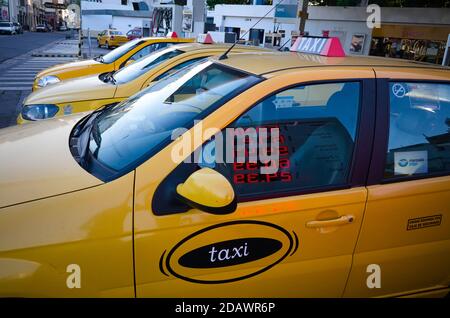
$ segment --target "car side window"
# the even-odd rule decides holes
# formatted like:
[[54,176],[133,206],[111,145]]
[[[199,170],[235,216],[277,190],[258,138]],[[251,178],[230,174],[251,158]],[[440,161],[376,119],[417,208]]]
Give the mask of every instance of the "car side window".
[[135,53],[129,58],[129,60],[133,60],[135,61],[150,54],[151,53],[158,50],[169,46],[173,44],[171,43],[165,42],[162,42],[158,43],[154,43],[147,46],[146,46]]
[[[230,143],[228,134],[233,133],[234,150],[232,163],[219,163],[206,159],[211,153],[212,147],[216,153],[216,140],[210,140],[212,145],[203,147],[200,166],[212,168],[224,175],[234,186],[238,199],[242,198],[253,199],[266,196],[295,194],[310,189],[343,185],[347,184],[352,160],[357,130],[361,86],[359,82],[339,82],[296,86],[267,97],[242,115],[226,129],[226,143]],[[262,167],[274,166],[267,160],[261,160],[261,153],[272,154],[270,139],[274,131],[278,131],[277,143],[278,147],[278,169],[269,173],[263,171]],[[261,144],[262,138],[266,138],[266,144]],[[260,135],[264,128],[267,134]],[[224,148],[223,153],[230,151]],[[251,143],[251,137],[256,139]],[[254,155],[257,151],[256,162]]]
[[421,177],[446,174],[450,173],[450,84],[434,83],[402,82],[391,82],[389,86],[390,92],[390,106],[389,139],[384,175],[384,180],[390,180]]

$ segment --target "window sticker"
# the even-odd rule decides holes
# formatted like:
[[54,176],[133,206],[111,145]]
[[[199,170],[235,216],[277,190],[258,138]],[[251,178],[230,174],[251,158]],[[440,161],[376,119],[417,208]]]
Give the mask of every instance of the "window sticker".
[[428,151],[412,151],[408,152],[394,152],[394,163],[395,161],[394,171],[395,175],[410,175],[417,174],[428,173]]
[[403,98],[406,94],[407,90],[406,92],[406,87],[399,83],[395,83],[392,87],[392,93],[398,98]]
[[273,102],[276,108],[276,109],[291,108],[293,107],[295,102],[294,100],[294,96],[277,96],[275,100]]

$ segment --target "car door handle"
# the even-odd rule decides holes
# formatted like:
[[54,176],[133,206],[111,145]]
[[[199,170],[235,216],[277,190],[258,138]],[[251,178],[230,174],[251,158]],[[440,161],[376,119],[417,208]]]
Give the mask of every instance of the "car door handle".
[[319,220],[309,221],[306,223],[306,227],[309,228],[314,228],[331,227],[344,225],[352,223],[354,220],[354,216],[352,215],[344,215],[334,219],[324,220]]

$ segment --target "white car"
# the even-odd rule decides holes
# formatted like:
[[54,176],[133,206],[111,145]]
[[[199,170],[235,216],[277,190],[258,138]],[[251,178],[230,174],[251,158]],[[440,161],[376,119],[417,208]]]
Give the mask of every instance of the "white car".
[[16,28],[12,22],[0,22],[0,34],[16,34]]

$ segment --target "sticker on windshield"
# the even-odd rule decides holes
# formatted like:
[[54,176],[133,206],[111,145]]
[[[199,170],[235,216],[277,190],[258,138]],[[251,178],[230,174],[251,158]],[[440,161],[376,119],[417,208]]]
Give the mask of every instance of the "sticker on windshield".
[[395,83],[392,87],[392,93],[398,98],[403,98],[406,94],[406,90],[405,86],[399,83]]
[[275,105],[276,109],[290,108],[294,106],[295,102],[294,100],[294,96],[277,96],[273,103]]
[[395,164],[394,169],[395,175],[408,175],[428,173],[428,155],[427,151],[412,151],[408,152],[394,152],[394,160]]

